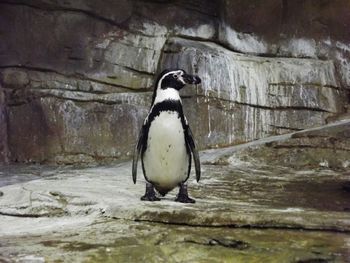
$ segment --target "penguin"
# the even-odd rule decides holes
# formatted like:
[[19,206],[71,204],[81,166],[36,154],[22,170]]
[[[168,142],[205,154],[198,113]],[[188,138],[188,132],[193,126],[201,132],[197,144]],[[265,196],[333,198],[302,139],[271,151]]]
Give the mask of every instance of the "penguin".
[[184,70],[180,69],[171,70],[167,69],[160,74],[155,82],[151,106],[148,114],[143,123],[134,151],[132,167],[132,174],[133,182],[136,183],[138,159],[141,157],[142,168],[144,176],[146,180],[146,189],[145,194],[141,198],[142,201],[161,201],[156,195],[155,190],[163,196],[176,187],[180,187],[175,201],[185,203],[195,203],[195,200],[188,196],[187,186],[186,182],[190,174],[192,157],[194,161],[197,183],[200,179],[200,162],[193,135],[183,111],[182,103],[179,92],[186,84],[199,84],[202,80],[197,76],[187,74]]

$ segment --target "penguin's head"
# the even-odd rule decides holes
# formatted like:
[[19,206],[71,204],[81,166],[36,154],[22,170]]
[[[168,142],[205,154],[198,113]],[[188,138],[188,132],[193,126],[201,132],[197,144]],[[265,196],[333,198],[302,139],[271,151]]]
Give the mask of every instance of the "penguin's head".
[[183,88],[186,84],[198,84],[202,81],[201,80],[198,76],[191,75],[186,73],[184,70],[180,69],[171,70],[167,69],[162,72],[159,76],[156,83],[156,87],[157,89],[161,88],[162,89],[173,88],[177,90],[179,90]]
[[153,94],[152,103],[151,105],[153,105],[157,96],[159,97],[158,100],[161,101],[167,99],[174,99],[180,95],[173,96],[170,94],[175,94],[171,91],[178,91],[183,88],[187,84],[197,84],[201,83],[201,79],[197,76],[187,74],[184,70],[180,69],[176,69],[172,70],[167,69],[160,73],[155,83],[155,86]]

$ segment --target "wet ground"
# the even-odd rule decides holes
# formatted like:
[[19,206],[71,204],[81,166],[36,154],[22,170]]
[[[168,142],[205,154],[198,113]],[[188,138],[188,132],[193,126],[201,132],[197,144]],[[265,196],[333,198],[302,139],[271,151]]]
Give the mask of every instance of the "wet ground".
[[213,180],[208,187],[208,191],[213,193],[209,198],[219,198],[225,195],[232,196],[232,200],[242,201],[243,202],[247,200],[254,204],[272,206],[279,209],[284,209],[292,207],[303,209],[314,209],[320,211],[350,211],[350,172],[345,171],[334,171],[327,169],[301,170],[297,170],[287,167],[271,167],[267,165],[246,163],[242,168],[242,164],[236,167],[231,165],[227,167],[221,166],[207,166],[206,170],[214,177],[217,182]]
[[91,225],[81,233],[54,233],[50,235],[25,237],[14,239],[7,237],[2,241],[2,250],[13,251],[10,255],[6,254],[7,260],[22,260],[37,259],[29,262],[82,262],[301,262],[348,262],[350,256],[349,245],[349,235],[344,233],[336,233],[320,231],[310,231],[279,229],[263,229],[196,227],[173,225],[167,225],[148,222],[134,222],[119,220],[103,221]]
[[30,165],[19,164],[17,165],[0,165],[0,187],[8,185],[22,183],[33,180],[41,179],[53,175],[57,175],[60,169],[59,167],[50,166]]
[[2,183],[0,201],[0,262],[300,262],[350,262],[350,193],[349,188],[350,174],[348,169],[331,170],[327,168],[301,169],[273,165],[252,159],[240,158],[239,154],[228,154],[221,150],[202,152],[202,177],[200,182],[196,183],[193,175],[189,181],[189,193],[196,200],[196,204],[181,204],[173,201],[176,195],[176,189],[159,202],[142,202],[138,199],[144,192],[144,183],[140,170],[137,185],[132,184],[130,162],[111,166],[78,168],[68,167],[30,166],[4,166],[0,168],[0,176]]

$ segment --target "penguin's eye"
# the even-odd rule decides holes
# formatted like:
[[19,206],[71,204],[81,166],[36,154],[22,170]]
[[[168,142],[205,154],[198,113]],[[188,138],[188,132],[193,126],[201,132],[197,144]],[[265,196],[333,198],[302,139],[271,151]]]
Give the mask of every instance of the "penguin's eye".
[[176,75],[173,75],[176,80],[178,77],[178,75],[174,74]]

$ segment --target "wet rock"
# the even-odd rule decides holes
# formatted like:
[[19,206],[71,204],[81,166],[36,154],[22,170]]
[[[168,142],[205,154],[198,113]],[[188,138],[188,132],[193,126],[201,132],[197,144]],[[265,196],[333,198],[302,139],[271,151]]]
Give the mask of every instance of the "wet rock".
[[[298,260],[315,259],[330,259],[341,262],[348,256],[349,236],[344,231],[349,231],[350,223],[349,213],[342,210],[348,206],[348,194],[341,191],[341,186],[348,178],[343,172],[327,170],[302,170],[254,162],[244,162],[234,158],[232,154],[227,165],[203,165],[203,176],[199,184],[189,179],[189,192],[197,201],[195,205],[175,203],[176,190],[156,203],[139,201],[144,189],[144,181],[140,178],[135,186],[130,177],[131,162],[127,162],[116,166],[84,168],[30,167],[13,167],[7,171],[14,174],[42,172],[54,174],[46,178],[1,187],[4,196],[0,198],[0,215],[4,228],[0,226],[1,242],[0,253],[7,258],[14,260],[33,255],[54,261],[59,258],[68,261],[80,259],[86,262],[111,262],[117,260],[127,260],[137,261],[157,255],[159,259],[169,262],[192,260],[218,262],[234,258],[239,262],[270,260],[294,262]],[[203,160],[222,156],[224,149],[201,152]],[[65,213],[55,213],[59,210]]]
[[295,168],[315,168],[320,167],[338,169],[346,171],[349,167],[349,143],[348,134],[344,135],[348,130],[349,120],[346,119],[335,123],[279,136],[274,136],[256,141],[243,145],[234,146],[221,149],[221,154],[207,158],[203,161],[208,164],[223,163],[227,163],[229,159],[232,155],[244,161],[250,160],[256,158],[256,162],[261,162],[278,165],[282,165]]
[[[229,164],[212,166],[204,164],[203,171],[203,180],[198,184],[192,184],[191,180],[189,188],[193,196],[197,201],[196,205],[185,205],[174,202],[176,191],[163,198],[161,202],[153,203],[141,202],[139,198],[144,191],[144,183],[138,183],[135,187],[129,179],[130,173],[130,163],[124,163],[115,168],[93,168],[61,171],[59,177],[33,181],[21,185],[5,186],[1,190],[4,194],[0,201],[0,213],[8,215],[28,217],[62,216],[66,215],[77,216],[83,214],[93,215],[102,211],[104,217],[111,218],[173,224],[182,224],[192,226],[205,226],[240,227],[245,226],[258,227],[286,228],[349,231],[349,214],[344,212],[348,205],[348,194],[340,189],[347,178],[342,172],[312,170],[295,170],[289,167],[274,166],[272,162],[267,165],[260,162],[243,162],[238,152],[229,158]],[[222,149],[217,151],[204,153],[203,161],[212,155],[217,157],[223,154]],[[99,197],[103,192],[103,198]],[[292,197],[298,195],[297,199]]]
[[[239,54],[212,43],[193,41],[179,38],[169,39],[163,58],[164,67],[187,65],[184,69],[202,76],[202,84],[194,89],[189,88],[183,91],[185,109],[189,114],[190,123],[194,123],[195,134],[199,135],[199,143],[204,148],[216,145],[225,145],[249,141],[270,135],[284,133],[304,129],[308,127],[325,124],[325,120],[331,113],[342,112],[343,99],[344,95],[337,83],[334,65],[330,61],[304,60],[281,58],[264,58]],[[193,105],[194,98],[197,103]]]
[[350,124],[349,120],[344,120],[328,126],[313,129],[294,133],[289,140],[283,140],[268,144],[266,148],[261,150],[262,153],[266,149],[266,156],[272,157],[272,155],[276,154],[284,160],[284,164],[290,165],[294,167],[307,166],[322,166],[335,168],[348,169],[349,167],[350,145],[349,132]]
[[185,65],[186,70],[193,71],[202,77],[202,84],[196,92],[200,95],[205,95],[216,98],[228,100],[239,103],[270,108],[289,107],[297,107],[334,112],[339,111],[341,106],[333,101],[341,101],[340,92],[331,88],[339,89],[336,79],[334,64],[330,61],[308,60],[302,60],[286,58],[266,58],[244,55],[230,51],[213,43],[194,41],[178,38],[174,38],[169,40],[165,50],[166,54],[163,58],[164,67]]

